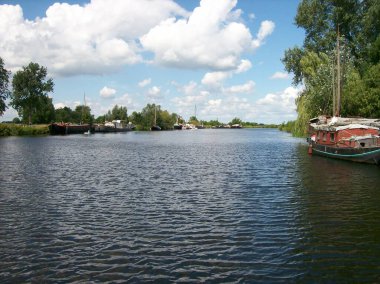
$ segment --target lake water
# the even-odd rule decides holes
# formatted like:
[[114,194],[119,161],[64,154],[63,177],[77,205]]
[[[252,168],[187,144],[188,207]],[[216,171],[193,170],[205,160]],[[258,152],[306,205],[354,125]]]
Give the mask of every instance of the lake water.
[[134,132],[119,134],[76,135],[54,137],[0,138],[0,283],[9,283],[124,282],[203,282],[258,283],[291,282],[380,283],[380,167],[358,164],[308,155],[306,140],[293,138],[289,134],[272,129],[211,130],[156,132]]

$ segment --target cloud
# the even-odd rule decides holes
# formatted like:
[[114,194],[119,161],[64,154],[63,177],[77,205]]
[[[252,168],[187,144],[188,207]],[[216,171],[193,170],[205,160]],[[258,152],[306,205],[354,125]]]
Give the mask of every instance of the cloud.
[[116,90],[108,87],[106,86],[104,86],[99,92],[99,93],[102,98],[106,98],[106,99],[114,97],[114,96],[116,92]]
[[207,119],[214,119],[218,118],[219,121],[227,123],[227,122],[231,121],[234,117],[238,117],[244,120],[247,112],[250,112],[252,108],[252,104],[248,100],[247,98],[241,98],[236,96],[232,96],[224,99],[214,99],[208,100],[206,106],[202,109],[201,114]]
[[264,42],[265,38],[271,34],[274,30],[275,26],[275,23],[271,21],[267,20],[266,20],[262,22],[261,23],[256,39],[255,38],[252,42],[252,47],[255,49],[261,46]]
[[150,84],[151,82],[151,78],[146,78],[148,79],[143,79],[145,80],[141,81],[138,83],[139,87],[144,87]]
[[61,109],[67,106],[66,105],[66,104],[61,102],[59,103],[54,104],[54,108],[57,109]]
[[236,8],[237,0],[201,0],[199,6],[190,13],[172,0],[153,1],[149,0],[114,0],[111,5],[108,0],[93,0],[85,5],[56,3],[47,8],[45,17],[28,20],[24,18],[22,8],[18,5],[0,5],[0,52],[9,70],[14,71],[33,60],[48,68],[49,73],[55,76],[72,76],[80,74],[105,74],[118,71],[122,66],[145,62],[144,56],[147,51],[153,52],[155,64],[191,69],[207,68],[215,71],[234,70],[240,66],[242,53],[259,47],[274,28],[274,23],[270,21],[262,22],[255,40],[241,18],[243,12]]
[[220,71],[216,72],[209,72],[205,74],[201,81],[203,85],[205,85],[212,88],[216,88],[221,87],[223,81],[230,76],[230,73],[229,72],[225,72]]
[[156,86],[153,86],[153,87],[149,89],[148,94],[152,96],[157,96],[160,92],[160,88]]
[[160,87],[154,86],[148,90],[148,95],[146,96],[150,99],[149,100],[156,102],[160,99],[164,99],[162,98],[164,97],[161,91]]
[[257,111],[254,117],[261,118],[262,121],[268,121],[272,122],[279,123],[285,120],[292,120],[297,117],[295,100],[302,89],[300,88],[289,87],[281,92],[275,93],[269,93],[264,97],[256,101],[253,108]]
[[187,95],[183,97],[175,97],[171,100],[176,106],[180,108],[183,107],[187,108],[194,107],[197,103],[197,105],[205,103],[210,93],[206,91],[199,91],[198,93],[190,94],[192,95]]
[[172,0],[151,1],[147,0],[114,0],[111,5],[108,0],[95,0],[83,6],[64,3],[55,3],[47,9],[45,17],[31,21],[24,19],[22,8],[18,5],[0,5],[0,52],[8,67],[13,71],[33,60],[47,67],[52,74],[67,76],[79,74],[102,74],[116,71],[123,65],[136,63],[142,61],[138,39],[162,21],[173,16],[188,16],[187,12]]
[[235,72],[235,73],[240,74],[238,73],[243,73],[251,69],[252,65],[252,64],[249,60],[243,59],[240,64],[237,68]]
[[[143,47],[155,54],[155,63],[183,68],[208,68],[214,70],[218,70],[235,69],[240,63],[240,57],[243,52],[253,48],[252,37],[250,31],[242,22],[240,19],[241,10],[233,10],[237,4],[237,0],[200,0],[200,6],[194,9],[188,19],[177,19],[173,17],[162,22],[153,28],[145,35],[140,38]],[[271,22],[267,21],[262,23],[259,33],[259,40],[262,41],[270,32],[269,25],[274,29],[274,24],[270,25]]]
[[248,93],[252,93],[254,89],[255,83],[251,80],[246,83],[245,84],[232,86],[228,88],[224,89],[224,92],[230,94]]
[[288,79],[289,77],[288,73],[284,72],[276,72],[269,78],[272,79]]
[[178,91],[188,96],[194,94],[196,91],[198,86],[196,82],[192,81],[191,81],[186,85],[183,86],[179,88],[178,87]]

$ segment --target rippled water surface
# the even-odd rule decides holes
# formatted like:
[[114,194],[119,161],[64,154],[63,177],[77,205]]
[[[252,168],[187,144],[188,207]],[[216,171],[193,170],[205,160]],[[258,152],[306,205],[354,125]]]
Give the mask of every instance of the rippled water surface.
[[0,283],[41,282],[59,283],[74,282],[216,282],[333,282],[380,283],[380,167],[307,156],[307,143],[276,130],[254,129],[235,130],[208,130],[113,134],[85,136],[80,135],[30,138],[0,138]]

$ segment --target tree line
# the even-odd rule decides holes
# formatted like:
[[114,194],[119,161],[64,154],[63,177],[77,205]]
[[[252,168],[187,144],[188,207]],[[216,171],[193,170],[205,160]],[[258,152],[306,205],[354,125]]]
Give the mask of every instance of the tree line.
[[[0,57],[0,117],[4,113],[7,107],[6,100],[9,99],[12,107],[17,110],[19,116],[13,120],[14,123],[35,124],[47,124],[53,122],[57,122],[81,124],[105,123],[106,121],[121,120],[133,123],[137,130],[149,130],[153,124],[157,124],[164,130],[173,129],[174,123],[180,123],[184,124],[185,120],[178,114],[162,109],[160,105],[148,104],[139,112],[135,111],[129,116],[127,107],[116,105],[105,114],[95,118],[91,112],[91,108],[85,104],[76,106],[74,110],[68,107],[55,109],[51,99],[48,94],[54,90],[54,83],[52,79],[47,77],[47,69],[37,63],[31,63],[15,73],[12,80],[12,91],[10,91],[9,84],[10,72],[4,68],[4,61]],[[205,127],[211,127],[223,125],[224,124],[216,120],[207,121],[198,119],[193,115],[187,122],[196,126],[201,125]],[[276,125],[268,125],[252,122],[244,122],[238,118],[233,118],[228,125],[239,124],[245,127],[276,127]]]
[[[298,115],[296,121],[282,124],[283,128],[289,130],[296,136],[306,136],[308,120],[321,114],[330,115],[336,115],[333,111],[335,87],[339,83],[341,87],[341,101],[340,116],[380,118],[380,2],[376,0],[347,0],[343,1],[333,0],[320,1],[316,0],[302,0],[299,5],[295,19],[296,26],[305,29],[305,37],[303,47],[296,46],[285,51],[282,61],[286,71],[293,73],[293,85],[303,85],[303,90],[296,100],[297,111]],[[339,54],[341,65],[341,77],[337,78],[337,54]],[[336,50],[339,45],[339,53]]]

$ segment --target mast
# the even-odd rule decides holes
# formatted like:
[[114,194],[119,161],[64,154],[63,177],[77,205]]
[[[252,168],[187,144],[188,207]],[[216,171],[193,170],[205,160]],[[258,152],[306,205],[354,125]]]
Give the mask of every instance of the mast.
[[154,119],[154,126],[156,126],[156,104],[155,106]]
[[82,107],[81,120],[81,124],[83,124],[83,121],[84,113],[86,105],[85,92],[84,93],[84,106]]
[[336,95],[337,99],[336,106],[336,116],[338,117],[340,116],[341,100],[341,96],[340,98],[341,92],[341,84],[340,65],[340,39],[339,28],[339,24],[338,26],[338,30],[337,47],[337,88]]
[[334,57],[332,69],[332,84],[333,100],[333,105],[332,116],[335,116],[336,110],[336,90],[335,86],[336,86],[335,82],[336,78],[335,69],[335,60],[336,54],[334,50]]

